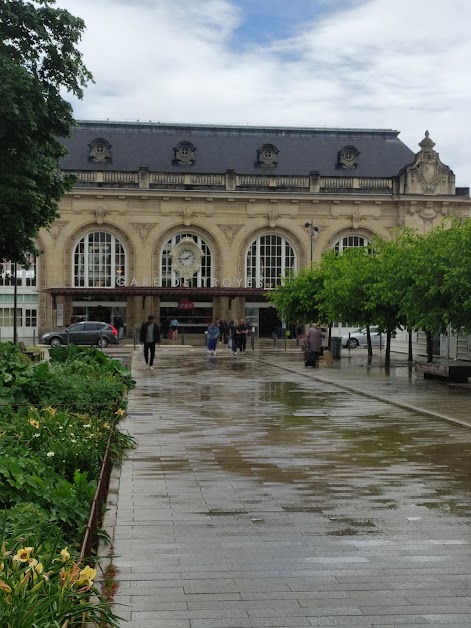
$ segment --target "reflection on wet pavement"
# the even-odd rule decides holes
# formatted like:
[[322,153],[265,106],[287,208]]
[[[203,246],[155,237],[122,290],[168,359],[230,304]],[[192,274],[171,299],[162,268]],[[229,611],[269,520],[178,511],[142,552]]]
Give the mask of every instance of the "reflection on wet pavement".
[[154,372],[146,371],[136,359],[133,371],[139,387],[131,393],[127,426],[140,445],[123,467],[120,483],[115,544],[120,584],[118,600],[131,605],[124,615],[135,625],[202,628],[261,626],[338,626],[415,625],[471,626],[470,485],[471,429],[349,392],[311,377],[259,362],[248,356],[221,356],[211,361],[202,353],[159,355]]

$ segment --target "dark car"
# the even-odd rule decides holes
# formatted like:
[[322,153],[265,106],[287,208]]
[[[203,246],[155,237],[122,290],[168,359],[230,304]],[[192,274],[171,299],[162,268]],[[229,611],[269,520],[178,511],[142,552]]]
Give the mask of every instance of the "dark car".
[[41,344],[48,344],[53,347],[68,343],[82,345],[96,345],[103,348],[110,344],[119,344],[118,331],[114,326],[108,323],[102,322],[93,322],[85,321],[77,323],[71,325],[64,330],[54,331],[44,334],[41,338]]

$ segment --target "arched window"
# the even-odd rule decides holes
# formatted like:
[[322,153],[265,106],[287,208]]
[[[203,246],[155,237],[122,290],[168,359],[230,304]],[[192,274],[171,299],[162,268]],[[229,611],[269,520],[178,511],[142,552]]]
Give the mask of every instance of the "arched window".
[[261,236],[254,241],[248,250],[246,260],[246,287],[273,288],[280,284],[288,272],[296,270],[296,262],[294,250],[289,241],[281,235],[272,234]]
[[161,256],[161,279],[162,287],[172,287],[179,286],[182,282],[179,274],[172,266],[172,251],[182,238],[189,238],[193,240],[202,252],[202,256],[196,267],[193,276],[184,280],[185,285],[189,287],[211,287],[213,275],[211,250],[206,242],[201,236],[191,233],[178,233],[171,237],[164,246]]
[[337,241],[333,248],[336,251],[341,253],[344,250],[348,248],[354,248],[367,246],[369,244],[369,240],[363,236],[355,235],[348,235]]
[[73,287],[107,287],[111,288],[117,285],[124,285],[126,278],[126,256],[124,248],[120,241],[113,234],[101,231],[86,234],[76,245],[74,253]]

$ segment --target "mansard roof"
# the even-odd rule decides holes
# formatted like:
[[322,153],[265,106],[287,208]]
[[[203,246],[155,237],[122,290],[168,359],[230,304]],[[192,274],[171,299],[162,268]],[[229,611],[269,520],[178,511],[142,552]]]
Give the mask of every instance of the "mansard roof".
[[[223,173],[229,170],[245,174],[304,175],[317,170],[321,176],[391,177],[397,175],[402,168],[414,161],[415,154],[398,138],[399,131],[387,129],[351,129],[295,127],[227,126],[192,124],[169,124],[148,122],[80,121],[74,129],[72,137],[64,140],[70,154],[61,161],[63,170],[82,171],[90,170],[134,172],[146,167],[150,172],[185,173]],[[99,160],[91,159],[91,148],[97,140],[104,140],[110,159]],[[277,149],[276,159],[263,162],[259,156],[267,146]],[[184,145],[190,147],[190,158],[184,164],[176,158],[179,148]],[[346,162],[338,159],[343,151],[355,156],[354,168],[343,167]]]

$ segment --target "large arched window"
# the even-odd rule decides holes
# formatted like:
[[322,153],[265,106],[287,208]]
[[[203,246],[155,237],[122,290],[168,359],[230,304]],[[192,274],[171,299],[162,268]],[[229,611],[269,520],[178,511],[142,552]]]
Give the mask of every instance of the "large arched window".
[[[184,282],[187,287],[211,287],[214,274],[212,266],[212,257],[210,247],[202,237],[196,234],[190,233],[179,233],[172,236],[167,242],[163,248],[161,256],[161,279],[162,287],[173,287],[181,285]],[[196,244],[202,252],[202,256],[192,277],[182,280],[178,272],[172,266],[172,251],[182,238],[191,238]]]
[[288,272],[296,270],[296,260],[294,250],[289,241],[281,235],[271,234],[261,236],[254,241],[248,250],[246,260],[246,287],[273,288],[280,284]]
[[73,287],[113,287],[117,285],[124,285],[126,278],[126,256],[124,248],[120,241],[112,233],[97,231],[85,235],[77,244],[74,251]]
[[354,248],[363,247],[368,245],[370,241],[363,236],[355,235],[347,235],[337,241],[333,247],[334,250],[341,253],[344,250],[348,248]]

